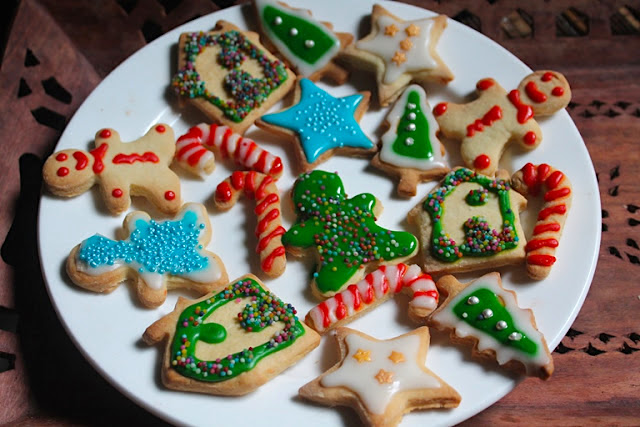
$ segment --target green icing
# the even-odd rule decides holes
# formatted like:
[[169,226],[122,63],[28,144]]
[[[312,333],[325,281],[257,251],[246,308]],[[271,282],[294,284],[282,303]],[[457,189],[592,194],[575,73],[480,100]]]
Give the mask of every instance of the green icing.
[[[295,315],[297,311],[289,304],[285,304],[273,294],[264,290],[256,281],[247,278],[232,284],[216,295],[185,308],[180,314],[171,348],[171,366],[183,376],[207,382],[219,382],[233,378],[254,368],[260,360],[293,344],[296,338],[304,334],[305,330]],[[284,324],[283,329],[275,333],[270,341],[215,360],[207,361],[196,358],[195,353],[198,340],[209,344],[215,344],[225,341],[227,334],[226,330],[222,325],[212,322],[204,323],[206,319],[222,306],[238,299],[248,297],[250,301],[238,315],[237,321],[247,333],[258,332],[277,322]]]
[[486,204],[488,200],[488,191],[483,188],[481,189],[476,189],[470,190],[465,199],[466,202],[471,206],[480,206]]
[[376,200],[372,194],[364,193],[347,200],[341,179],[334,173],[317,170],[301,175],[294,185],[292,196],[298,220],[283,236],[282,240],[285,245],[302,248],[314,248],[319,256],[319,262],[314,276],[318,289],[323,293],[336,292],[343,288],[354,274],[367,263],[397,259],[411,255],[417,249],[417,240],[412,234],[400,231],[391,231],[377,225],[373,210]]
[[[496,294],[491,290],[484,288],[479,288],[462,298],[453,308],[454,314],[463,321],[478,330],[492,337],[504,345],[533,356],[537,354],[538,350],[538,345],[521,331],[517,328],[509,311],[504,307]],[[500,331],[497,325],[500,320],[506,322],[506,327]],[[491,317],[485,318],[483,311],[489,308],[493,314]],[[470,297],[476,297],[479,303],[471,304],[468,302]],[[515,334],[521,339],[509,339],[510,334]]]
[[[432,160],[434,158],[432,145],[429,135],[429,123],[426,116],[421,108],[421,103],[420,94],[416,91],[411,91],[408,95],[403,115],[399,121],[396,131],[397,136],[392,145],[392,149],[396,154],[407,157]],[[411,113],[415,114],[415,119],[410,118]],[[415,130],[410,130],[412,125],[415,126]]]
[[[493,256],[503,251],[516,248],[519,242],[515,226],[516,216],[511,208],[509,195],[510,185],[507,180],[494,180],[465,168],[461,168],[449,173],[445,178],[442,186],[429,194],[423,206],[430,216],[432,221],[431,252],[434,257],[445,262],[454,262],[465,256],[480,257]],[[463,225],[465,233],[465,241],[458,245],[445,230],[441,220],[445,211],[445,200],[461,183],[469,182],[479,184],[484,190],[497,196],[502,220],[502,230],[500,231],[491,228],[487,221],[480,217],[469,218]],[[469,195],[467,195],[467,203],[473,205],[469,200]],[[471,196],[472,202],[476,196]]]
[[[310,64],[314,64],[335,46],[336,41],[327,30],[322,26],[288,13],[285,10],[268,5],[264,7],[262,16],[264,25],[268,27],[279,40],[287,46],[291,53],[301,60]],[[313,46],[306,46],[307,39],[313,41]],[[292,27],[297,30],[297,35],[291,35]],[[280,24],[276,25],[276,18],[280,18]]]

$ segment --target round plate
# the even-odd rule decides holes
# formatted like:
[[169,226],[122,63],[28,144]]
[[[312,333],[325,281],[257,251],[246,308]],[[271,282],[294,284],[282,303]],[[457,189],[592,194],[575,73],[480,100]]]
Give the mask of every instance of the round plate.
[[[63,268],[68,253],[76,244],[97,232],[114,239],[124,217],[109,216],[96,190],[66,201],[44,194],[40,205],[39,239],[42,268],[53,304],[72,339],[95,368],[122,392],[154,414],[174,423],[231,425],[242,422],[282,424],[274,413],[284,415],[287,424],[324,425],[351,424],[357,417],[351,409],[322,407],[299,400],[296,390],[338,361],[334,339],[324,338],[319,348],[249,396],[228,398],[167,390],[160,384],[160,350],[143,345],[141,336],[147,326],[172,310],[179,293],[171,292],[164,305],[154,311],[140,306],[129,286],[123,285],[109,295],[90,293],[72,285]],[[554,349],[576,317],[588,290],[596,264],[600,238],[600,201],[594,170],[584,143],[566,110],[541,121],[545,141],[532,153],[509,147],[500,165],[513,173],[527,162],[546,162],[565,172],[574,186],[573,204],[557,255],[559,261],[547,279],[537,283],[526,278],[523,266],[501,269],[505,288],[517,291],[520,306],[533,308],[538,326]],[[89,148],[96,131],[103,127],[117,128],[124,142],[137,139],[157,122],[169,123],[178,135],[205,119],[195,110],[178,108],[177,99],[168,87],[176,62],[178,37],[181,32],[207,30],[222,18],[243,28],[256,29],[250,5],[226,9],[198,19],[173,30],[137,52],[111,73],[86,100],[64,131],[57,148]],[[470,358],[470,349],[451,345],[445,335],[434,332],[426,364],[463,396],[459,407],[451,410],[416,411],[405,416],[402,425],[455,424],[483,410],[509,392],[519,380],[490,364],[477,363]],[[426,86],[431,106],[445,100],[460,102],[473,91],[478,80],[491,75],[509,91],[530,71],[523,63],[491,40],[451,19],[437,49],[456,77],[448,86]],[[210,200],[216,185],[233,171],[233,165],[221,159],[212,175],[203,180],[181,174],[184,200],[206,203],[215,234],[208,248],[222,257],[231,278],[259,271],[253,232],[255,220],[250,203],[245,201],[226,213],[216,213]],[[334,156],[319,168],[340,173],[349,195],[372,191],[386,207],[378,222],[390,229],[406,229],[405,215],[436,183],[420,184],[417,197],[408,201],[395,197],[396,180],[373,169],[367,160]],[[380,339],[392,338],[416,327],[407,317],[407,300],[399,297],[348,325]],[[325,0],[312,4],[315,18],[332,22],[336,30],[354,33],[359,37],[368,24],[373,2],[368,0],[350,1],[347,9],[342,0]],[[295,305],[302,318],[315,304],[308,287],[311,262],[289,259],[285,275],[265,283],[282,299]],[[291,146],[253,127],[246,133],[289,164],[295,160]],[[337,87],[320,84],[335,96],[345,96],[362,89],[376,90],[371,76],[354,73],[349,84]],[[386,109],[373,109],[361,121],[364,131],[377,142]],[[405,20],[433,16],[429,11],[398,3],[382,2],[387,9]],[[296,175],[287,167],[277,186],[283,194],[290,190]],[[456,143],[448,143],[451,165],[459,164],[459,150]],[[143,200],[134,200],[132,210],[146,210],[151,207]],[[287,228],[295,219],[290,209],[284,209],[284,224]],[[528,213],[522,220],[530,230],[536,214]],[[304,6],[303,0],[287,0],[293,5]],[[465,280],[479,275],[467,274]]]

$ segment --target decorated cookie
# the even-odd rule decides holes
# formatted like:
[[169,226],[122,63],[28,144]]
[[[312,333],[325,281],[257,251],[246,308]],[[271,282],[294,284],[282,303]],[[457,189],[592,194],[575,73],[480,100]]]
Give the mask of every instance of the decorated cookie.
[[401,262],[415,255],[418,249],[417,240],[411,233],[387,230],[376,223],[377,217],[382,212],[382,204],[371,194],[365,192],[347,200],[341,179],[334,173],[317,170],[309,173],[302,174],[295,183],[292,192],[292,198],[297,219],[293,226],[284,234],[282,240],[286,248],[295,255],[302,255],[307,249],[316,252],[318,264],[312,283],[313,294],[320,299],[330,297],[344,289],[348,284],[358,281],[366,272],[365,268],[373,269],[384,263]]
[[95,136],[95,148],[88,152],[75,149],[67,149],[55,153],[48,158],[43,167],[43,176],[46,187],[56,196],[71,197],[84,193],[96,184],[100,186],[100,192],[110,212],[116,214],[126,211],[131,203],[131,196],[144,196],[159,210],[168,214],[176,214],[181,205],[180,183],[178,177],[169,167],[175,151],[175,140],[172,128],[164,123],[153,126],[141,139],[124,144],[115,130],[106,128],[97,132]]
[[208,32],[185,33],[180,36],[178,72],[173,78],[171,84],[183,100],[197,107],[214,122],[228,126],[235,132],[243,134],[251,124],[286,94],[293,86],[296,76],[281,61],[276,58],[261,45],[257,34],[252,32],[242,32],[234,25],[225,21],[218,21],[215,30]]
[[401,196],[412,197],[416,195],[417,183],[441,177],[449,171],[443,156],[444,148],[436,134],[438,126],[427,101],[424,89],[417,85],[411,85],[404,92],[387,116],[386,121],[389,127],[388,131],[382,136],[382,146],[380,152],[371,160],[374,166],[400,178],[398,186],[398,192]]
[[451,338],[454,342],[473,345],[473,356],[482,360],[495,360],[500,365],[508,369],[531,376],[536,376],[542,379],[548,379],[553,372],[554,367],[552,358],[543,335],[537,329],[532,310],[518,307],[515,293],[504,289],[501,284],[500,273],[494,272],[485,275],[467,284],[462,284],[450,275],[443,277],[435,284],[445,299],[438,308],[428,317],[427,324],[438,329],[451,331]]
[[259,127],[297,142],[298,147],[296,151],[300,169],[306,171],[311,170],[337,152],[349,156],[373,154],[376,150],[375,144],[364,134],[358,122],[368,108],[369,92],[341,98],[335,98],[315,85],[310,79],[302,78],[296,94],[296,99],[293,106],[280,112],[264,116],[255,123]]
[[256,205],[254,212],[257,218],[257,225],[255,231],[258,242],[256,250],[260,257],[262,270],[270,277],[278,277],[284,272],[286,265],[285,249],[281,240],[285,230],[281,223],[281,214],[279,193],[274,180],[271,176],[258,173],[253,171],[247,172],[236,171],[217,186],[215,197],[215,205],[222,210],[228,210],[234,205],[242,192],[248,197],[255,199]]
[[91,291],[105,293],[112,291],[123,282],[131,278],[135,284],[136,292],[142,304],[150,308],[159,306],[166,300],[167,289],[189,289],[204,294],[227,282],[228,278],[223,262],[214,254],[204,249],[211,239],[212,231],[207,212],[203,205],[192,203],[184,205],[174,220],[155,222],[145,212],[137,211],[130,213],[125,218],[123,228],[127,236],[125,240],[115,241],[98,234],[87,239],[73,249],[67,260],[66,269],[74,284]]
[[165,342],[161,367],[161,376],[164,386],[175,390],[199,392],[217,395],[243,395],[249,393],[276,376],[318,346],[321,337],[298,320],[295,308],[283,302],[253,275],[247,275],[234,281],[218,293],[212,293],[193,301],[180,297],[174,310],[147,328],[142,338],[148,345]]
[[367,275],[358,283],[349,285],[347,289],[338,293],[312,308],[306,316],[305,321],[308,325],[321,334],[352,321],[364,314],[403,290],[411,296],[411,300],[409,304],[409,314],[412,318],[421,319],[427,316],[437,307],[439,294],[430,275],[423,273],[419,266],[400,263],[396,265],[381,266]]
[[254,0],[254,4],[261,29],[275,49],[299,75],[316,81],[326,75],[339,84],[346,82],[348,75],[346,70],[334,62],[335,57],[349,44],[353,41],[353,36],[348,33],[336,33],[332,31],[333,27],[330,23],[320,22],[314,19],[310,11],[302,9],[294,9],[284,3],[274,0]]
[[345,49],[345,59],[355,66],[375,72],[380,105],[385,106],[394,101],[411,82],[427,82],[431,81],[447,83],[454,77],[435,50],[441,35],[447,24],[447,16],[441,15],[431,18],[406,21],[395,16],[376,3],[371,14],[372,28],[370,34]]
[[546,164],[534,165],[528,162],[523,168],[514,174],[511,181],[514,189],[526,197],[542,196],[544,203],[542,208],[538,215],[531,240],[526,245],[526,263],[528,276],[537,280],[544,279],[549,273],[556,260],[554,255],[560,239],[568,211],[571,205],[572,197],[571,183],[564,173]]
[[466,166],[486,175],[493,175],[498,167],[499,160],[508,142],[515,141],[524,149],[531,150],[537,147],[542,139],[542,132],[534,117],[548,116],[566,107],[571,99],[571,92],[568,82],[562,74],[552,71],[537,71],[524,78],[518,88],[507,93],[495,80],[488,78],[480,80],[476,85],[477,99],[467,104],[457,104],[446,102],[436,105],[433,111],[443,133],[446,137],[462,141],[461,150],[463,160]]
[[422,327],[409,333],[387,340],[378,340],[363,333],[347,328],[337,328],[336,335],[340,356],[339,362],[324,373],[300,389],[299,394],[304,398],[327,405],[344,405],[354,407],[366,424],[374,426],[395,426],[400,422],[404,413],[419,409],[456,408],[462,399],[455,390],[425,366],[430,337],[428,328]]
[[253,140],[243,137],[227,126],[202,123],[189,129],[187,133],[179,137],[176,143],[176,160],[180,166],[197,175],[210,174],[215,167],[215,158],[212,152],[207,150],[215,150],[224,158],[229,157],[233,159],[235,163],[244,169],[251,169],[264,174],[270,175],[277,179],[282,175],[283,167],[281,159],[258,146]]
[[506,173],[500,171],[496,179],[487,177],[465,168],[459,168],[449,173],[440,186],[436,188],[423,200],[408,213],[408,222],[417,226],[422,247],[423,267],[432,274],[470,271],[519,263],[524,260],[526,241],[520,222],[519,214],[526,206],[526,199],[512,189]]

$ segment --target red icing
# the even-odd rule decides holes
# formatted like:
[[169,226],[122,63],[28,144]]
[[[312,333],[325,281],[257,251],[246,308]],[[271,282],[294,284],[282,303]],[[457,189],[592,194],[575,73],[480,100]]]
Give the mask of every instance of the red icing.
[[61,162],[67,160],[68,157],[66,153],[60,153],[56,155],[56,160]]
[[76,167],[75,165],[76,170],[82,170],[87,167],[88,163],[88,159],[84,152],[80,151],[73,152],[73,156],[76,161]]
[[436,105],[433,111],[435,116],[439,116],[445,113],[446,112],[448,107],[446,102],[444,102]]
[[364,302],[369,305],[374,299],[375,298],[373,286],[374,279],[372,275],[368,274],[365,278],[368,284],[366,294],[364,298]]
[[279,201],[279,197],[276,193],[271,193],[260,203],[257,205],[254,212],[258,215],[262,214],[266,209],[268,206]]
[[538,220],[544,220],[553,214],[565,214],[567,210],[565,205],[564,204],[560,204],[547,208],[546,208],[540,211],[538,215]]
[[183,147],[178,151],[177,156],[178,157],[182,157],[185,153],[194,148],[199,146],[200,144],[197,142],[193,142]]
[[256,234],[260,234],[264,232],[268,227],[269,223],[279,217],[280,213],[281,212],[277,209],[273,209],[268,213],[267,213],[263,219],[259,222],[257,227],[256,230]]
[[553,73],[549,72],[545,72],[541,78],[542,81],[544,82],[548,82],[550,81],[555,77]]
[[159,158],[155,153],[151,152],[146,152],[141,155],[136,153],[126,154],[120,153],[115,156],[112,161],[115,164],[132,164],[138,161],[144,163],[146,162],[157,163],[159,162]]
[[174,192],[172,191],[166,191],[164,195],[164,198],[169,201],[170,201],[174,200],[176,196]]
[[285,248],[283,246],[279,246],[276,248],[263,260],[262,265],[262,269],[267,272],[271,270],[274,262],[277,257],[284,256],[285,252]]
[[[94,173],[99,174],[104,170],[104,166],[103,159],[109,147],[107,143],[102,143],[100,146],[90,151],[90,154],[94,157],[94,161],[93,168]],[[111,133],[107,130],[103,130],[101,134],[106,131],[111,135]]]
[[269,244],[272,239],[285,233],[285,231],[284,227],[280,226],[271,231],[271,233],[266,236],[265,236],[260,240],[258,245],[256,251],[259,252],[265,249]]
[[520,93],[517,89],[513,89],[508,95],[509,100],[516,108],[518,110],[517,117],[519,123],[523,124],[527,121],[533,117],[533,111],[532,107],[522,102],[520,97]]
[[264,177],[264,178],[255,192],[256,199],[261,199],[265,197],[266,193],[266,186],[271,183],[273,182],[273,178],[268,175]]
[[559,244],[556,239],[551,238],[549,239],[538,239],[532,240],[528,242],[525,249],[527,252],[535,250],[544,247],[556,248]]
[[426,291],[417,291],[413,294],[413,298],[416,298],[421,296],[425,296],[433,298],[437,303],[439,295],[437,291],[433,290],[428,290]]
[[552,92],[551,92],[553,96],[559,97],[563,95],[564,94],[564,90],[562,87],[558,86],[553,88]]
[[534,145],[536,141],[537,137],[535,133],[536,132],[530,131],[526,133],[523,139],[526,145]]
[[262,171],[264,171],[266,167],[266,162],[268,154],[265,150],[260,155],[258,160],[254,166],[255,169]]
[[246,173],[245,180],[245,193],[250,199],[255,193],[255,179],[256,173],[253,171],[249,171],[251,172]]
[[535,82],[531,81],[525,85],[525,90],[528,96],[532,100],[537,103],[542,103],[546,101],[548,96],[539,90]]
[[231,183],[234,189],[239,190],[245,187],[244,174],[243,172],[237,171],[232,173],[231,178]]
[[545,183],[549,189],[554,189],[557,187],[564,177],[563,173],[559,171],[555,171],[546,179]]
[[538,166],[538,178],[539,182],[541,182],[547,178],[548,172],[549,174],[551,167],[547,164],[543,163]]
[[226,181],[223,181],[217,186],[215,194],[215,197],[218,201],[225,202],[225,203],[230,201],[232,197],[232,191],[229,185]]
[[271,167],[272,174],[278,174],[282,172],[283,170],[283,165],[281,160],[280,157],[276,157],[272,163],[272,169]]
[[354,310],[358,310],[360,307],[362,302],[361,299],[359,291],[357,285],[353,284],[352,284],[347,287],[348,291],[350,291],[353,297],[353,306]]
[[556,259],[554,256],[548,255],[542,255],[534,254],[536,255],[531,255],[527,257],[527,261],[529,264],[543,266],[551,266],[555,263]]
[[479,170],[485,169],[489,167],[491,163],[490,159],[487,155],[484,154],[478,155],[474,161],[474,167]]
[[190,155],[187,159],[187,163],[191,166],[195,166],[203,155],[207,152],[203,149],[197,151]]
[[343,301],[342,295],[343,294],[339,293],[334,296],[334,299],[336,303],[336,307],[335,311],[336,317],[339,320],[344,318],[347,314],[347,310],[345,305]]
[[57,170],[57,175],[61,177],[63,177],[69,174],[69,169],[65,167],[62,167]]
[[476,86],[477,89],[483,91],[488,89],[494,85],[494,81],[491,79],[483,79],[478,82]]
[[532,195],[536,195],[538,191],[537,171],[535,167],[532,163],[528,163],[522,168],[523,174],[523,180]]
[[559,223],[551,222],[553,223],[541,224],[536,226],[533,231],[533,235],[536,235],[551,231],[551,232],[555,232],[559,231],[561,227]]
[[323,327],[326,328],[331,324],[331,322],[327,305],[323,302],[317,307],[319,307],[321,312],[322,312],[323,322]]
[[227,158],[229,156],[228,149],[228,141],[229,137],[233,134],[233,131],[229,128],[227,128],[223,136],[223,139],[221,144],[220,147],[221,154],[223,158]]
[[[242,159],[242,162],[246,164],[252,153],[258,148],[256,144],[252,142],[252,143],[249,144],[249,146],[246,151],[244,159]],[[240,150],[236,150],[236,153],[234,154],[238,155],[240,154]]]
[[502,109],[498,105],[494,105],[481,119],[476,119],[475,122],[467,126],[467,137],[471,137],[477,132],[482,132],[485,126],[491,126],[495,122],[502,118]]
[[112,191],[112,196],[115,198],[119,198],[123,196],[123,191],[121,189],[117,188]]
[[99,136],[102,138],[107,138],[111,137],[112,133],[111,132],[109,129],[104,129],[100,132]]
[[164,133],[166,130],[165,126],[161,125],[157,125],[159,126],[155,126],[157,127],[155,128],[158,133]]
[[394,293],[397,293],[401,291],[403,286],[402,282],[402,278],[403,278],[406,272],[407,267],[406,264],[401,263],[397,265],[395,282],[396,284],[396,288],[394,289]]
[[564,187],[564,188],[556,190],[549,191],[545,194],[544,199],[546,201],[552,201],[565,196],[569,195],[571,191],[568,187]]

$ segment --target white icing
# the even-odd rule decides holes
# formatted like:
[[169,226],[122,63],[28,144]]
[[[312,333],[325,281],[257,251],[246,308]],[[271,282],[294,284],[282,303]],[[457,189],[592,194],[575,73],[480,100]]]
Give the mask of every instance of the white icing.
[[[385,341],[378,342],[367,339],[355,334],[349,334],[345,339],[348,349],[348,354],[339,369],[324,376],[320,383],[326,387],[346,387],[358,395],[369,412],[378,414],[382,414],[397,392],[426,388],[440,388],[441,384],[436,378],[423,370],[420,365],[424,366],[424,361],[417,361],[421,341],[419,335],[408,335]],[[391,383],[381,383],[375,378],[381,369],[392,374]],[[359,350],[370,351],[370,361],[359,362],[353,357]],[[404,361],[395,364],[389,357],[393,351],[400,353],[404,356]]]
[[[421,170],[427,170],[446,167],[444,159],[441,153],[440,141],[436,135],[438,128],[438,124],[427,101],[424,89],[418,85],[410,85],[403,93],[388,114],[386,119],[390,124],[390,128],[382,137],[382,147],[380,153],[380,159],[384,162],[399,167],[415,168]],[[397,135],[396,130],[404,112],[409,93],[413,91],[418,92],[420,100],[420,107],[424,114],[429,125],[429,137],[432,148],[433,159],[422,159],[409,157],[401,155],[395,152],[392,147]]]
[[[263,23],[262,28],[271,42],[275,45],[277,49],[293,66],[303,77],[308,77],[318,70],[326,66],[333,57],[337,54],[340,49],[340,40],[321,23],[313,18],[309,11],[303,10],[286,8],[286,13],[310,22],[319,27],[326,30],[327,34],[335,41],[333,47],[313,64],[308,63],[291,51],[287,45],[280,39],[275,34],[267,24]],[[277,0],[255,0],[256,8],[258,12],[259,19],[262,20],[263,12],[264,8],[269,5],[278,9],[284,8]],[[299,32],[293,27],[290,34],[295,37]],[[295,35],[292,31],[295,30]]]
[[[401,22],[388,16],[380,16],[374,24],[377,29],[376,35],[373,39],[357,41],[356,47],[379,56],[385,62],[385,74],[383,80],[384,84],[391,84],[404,73],[435,68],[437,64],[430,54],[431,31],[434,22],[432,18]],[[410,37],[405,31],[411,24],[419,27],[419,34]],[[406,61],[398,65],[391,60],[397,52],[405,55]],[[402,49],[399,43],[408,38],[413,45],[409,50]],[[393,24],[398,30],[393,36],[385,34],[385,28]]]
[[[513,294],[502,289],[498,282],[498,276],[494,274],[488,274],[478,279],[449,301],[447,306],[431,317],[434,321],[448,328],[455,328],[456,335],[460,337],[475,336],[478,340],[478,350],[483,351],[489,349],[496,351],[496,359],[501,366],[511,360],[518,360],[524,364],[528,373],[535,373],[541,367],[550,362],[542,341],[542,334],[532,326],[529,312],[518,307]],[[538,352],[534,357],[504,345],[490,335],[483,333],[457,317],[452,308],[464,299],[471,293],[480,288],[485,288],[491,290],[503,300],[505,307],[515,322],[515,327],[538,345]],[[496,323],[501,319],[495,319]]]

